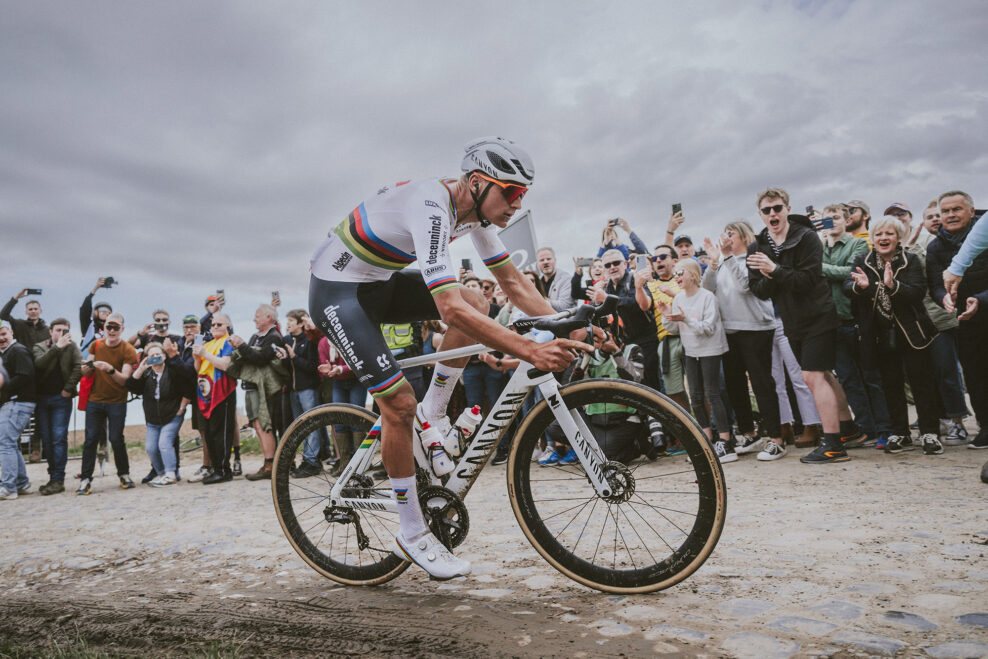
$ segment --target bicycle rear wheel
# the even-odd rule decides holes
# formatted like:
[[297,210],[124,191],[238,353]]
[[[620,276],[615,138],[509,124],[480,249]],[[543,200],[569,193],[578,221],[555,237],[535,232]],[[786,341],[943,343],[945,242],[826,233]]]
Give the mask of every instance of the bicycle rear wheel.
[[[376,585],[395,578],[410,565],[392,554],[394,537],[399,528],[398,514],[384,511],[331,507],[328,498],[336,480],[326,472],[307,478],[293,478],[291,472],[300,460],[306,438],[321,427],[335,438],[334,425],[353,429],[353,446],[358,448],[377,419],[376,415],[358,406],[333,403],[314,408],[300,415],[287,430],[276,450],[272,474],[272,491],[278,520],[289,541],[302,558],[319,573],[337,582],[350,585]],[[343,496],[380,502],[391,498],[390,482],[375,483],[369,472],[351,477],[349,486],[343,489]]]
[[[630,424],[650,416],[659,419],[667,436],[679,440],[688,456],[665,457],[656,462],[606,463],[613,494],[606,499],[599,496],[589,481],[580,463],[542,467],[530,459],[537,443],[555,419],[545,400],[539,403],[524,420],[509,455],[507,474],[509,496],[518,522],[533,547],[560,572],[586,586],[612,593],[642,593],[668,588],[694,573],[712,552],[720,536],[726,513],[726,492],[722,468],[702,430],[688,413],[663,395],[636,383],[611,379],[580,381],[560,388],[561,396],[570,412],[599,415],[603,409],[629,418],[611,427],[591,426],[599,446],[614,440],[619,432],[627,436]],[[589,408],[599,404],[606,404],[608,408]]]

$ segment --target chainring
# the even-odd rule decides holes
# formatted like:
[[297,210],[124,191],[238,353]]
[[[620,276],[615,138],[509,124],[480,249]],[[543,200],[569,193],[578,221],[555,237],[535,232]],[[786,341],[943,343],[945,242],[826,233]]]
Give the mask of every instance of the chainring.
[[461,544],[468,534],[469,528],[469,516],[466,506],[458,496],[444,487],[431,485],[419,490],[419,499],[426,522],[432,532],[448,550]]

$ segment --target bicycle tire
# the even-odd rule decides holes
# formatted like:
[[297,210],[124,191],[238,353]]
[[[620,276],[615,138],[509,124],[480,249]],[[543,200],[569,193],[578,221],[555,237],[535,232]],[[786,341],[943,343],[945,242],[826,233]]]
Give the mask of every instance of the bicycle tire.
[[[634,484],[630,498],[623,502],[608,502],[597,495],[580,463],[542,467],[530,460],[536,445],[554,419],[546,401],[542,401],[525,417],[511,449],[507,465],[508,494],[516,517],[528,541],[553,567],[575,581],[601,591],[623,594],[642,593],[665,589],[686,579],[704,563],[718,542],[726,515],[726,490],[723,471],[711,445],[694,419],[670,399],[644,385],[613,379],[591,379],[560,387],[560,395],[570,411],[596,402],[632,407],[638,415],[658,418],[667,435],[679,440],[689,458],[688,464],[682,455],[627,466]],[[594,434],[600,444],[611,430],[595,429]],[[581,547],[585,535],[588,543]]]
[[202,448],[202,440],[199,435],[195,435],[180,441],[179,450],[182,453],[190,452]]
[[[410,565],[393,554],[393,539],[399,528],[397,513],[350,509],[359,520],[360,527],[372,545],[360,550],[354,523],[329,522],[326,517],[327,506],[320,506],[321,502],[326,501],[336,480],[324,471],[319,475],[302,479],[291,478],[291,471],[301,453],[304,441],[309,434],[321,427],[333,436],[332,425],[343,425],[357,428],[361,439],[354,438],[355,448],[376,421],[378,417],[364,408],[353,405],[333,403],[320,406],[303,413],[290,425],[276,449],[272,472],[272,493],[279,523],[292,546],[308,565],[327,578],[348,585],[376,585],[394,579]],[[367,498],[391,497],[391,486],[386,480],[382,487],[366,488]]]

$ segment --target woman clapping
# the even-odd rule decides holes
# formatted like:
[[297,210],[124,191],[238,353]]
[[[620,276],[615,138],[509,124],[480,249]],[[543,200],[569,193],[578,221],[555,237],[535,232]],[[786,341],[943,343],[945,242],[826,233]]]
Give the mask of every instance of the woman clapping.
[[885,449],[885,453],[897,453],[915,448],[909,432],[908,413],[904,389],[903,366],[910,384],[917,410],[921,444],[926,454],[943,453],[939,432],[938,408],[931,353],[928,348],[938,333],[922,303],[927,290],[923,268],[918,256],[903,250],[906,227],[896,218],[886,215],[871,226],[873,249],[857,258],[844,286],[852,302],[852,311],[859,328],[861,347],[860,354],[863,363],[876,366],[881,374],[892,423],[892,432]]

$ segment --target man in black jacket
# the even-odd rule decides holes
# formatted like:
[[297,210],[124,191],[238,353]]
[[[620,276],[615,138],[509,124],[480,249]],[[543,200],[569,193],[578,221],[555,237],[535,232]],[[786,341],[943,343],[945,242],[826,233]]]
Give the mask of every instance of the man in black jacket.
[[587,292],[594,304],[601,304],[609,294],[619,296],[618,312],[624,332],[623,340],[625,344],[636,344],[641,348],[644,360],[643,367],[643,383],[658,391],[662,391],[662,383],[659,371],[658,346],[657,332],[654,317],[641,309],[636,298],[636,284],[632,273],[628,271],[628,264],[620,250],[613,249],[605,251],[602,257],[605,268],[606,280],[599,282]]
[[[251,364],[266,368],[273,368],[270,363],[279,357],[274,348],[284,346],[284,342],[276,326],[277,312],[273,306],[266,304],[261,304],[255,313],[254,320],[257,331],[246,343],[241,337],[235,335],[230,337],[230,341],[243,360]],[[259,438],[264,456],[264,463],[257,472],[246,475],[247,480],[270,479],[276,445],[274,427],[263,427],[260,418],[260,406],[265,405],[269,412],[269,417],[273,419],[281,404],[281,391],[265,400],[261,400],[257,385],[242,379],[240,384],[245,391],[245,408],[248,418]]]
[[25,464],[18,445],[19,437],[28,423],[34,410],[36,398],[35,370],[31,353],[14,338],[12,330],[7,323],[0,326],[0,356],[3,366],[9,375],[0,391],[0,500],[15,499],[21,494],[28,494],[31,490]]
[[958,347],[965,383],[980,430],[967,447],[978,449],[988,448],[988,353],[985,349],[985,339],[988,335],[988,250],[973,259],[957,289],[956,297],[949,295],[943,283],[943,274],[977,221],[988,221],[982,218],[976,221],[972,197],[963,191],[949,191],[940,195],[938,200],[941,218],[941,226],[927,248],[927,278],[932,298],[949,312],[958,312]]
[[0,319],[8,321],[12,327],[14,338],[30,352],[35,344],[46,340],[50,337],[48,327],[41,317],[41,303],[34,299],[28,300],[25,304],[26,319],[12,318],[11,313],[18,300],[26,296],[30,289],[24,288],[16,295],[10,299],[0,311]]
[[37,403],[35,411],[36,426],[41,437],[48,463],[49,482],[38,489],[42,495],[49,495],[63,492],[68,445],[67,434],[72,405],[81,375],[81,351],[71,340],[69,320],[61,318],[52,321],[49,340],[34,345],[32,353],[35,361],[37,388]]
[[824,430],[824,437],[820,447],[799,459],[805,463],[840,462],[850,460],[843,445],[846,438],[856,435],[845,393],[832,372],[836,362],[836,332],[839,322],[830,287],[822,272],[823,246],[807,218],[797,215],[789,216],[789,197],[785,190],[770,187],[758,196],[758,208],[766,227],[748,248],[749,288],[758,298],[772,300],[778,310],[786,336],[801,367],[803,379],[811,390]]

